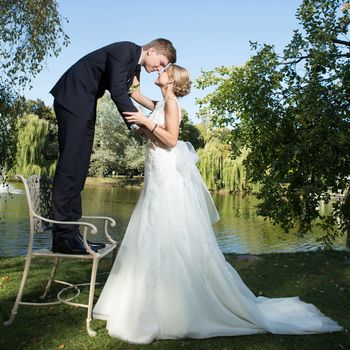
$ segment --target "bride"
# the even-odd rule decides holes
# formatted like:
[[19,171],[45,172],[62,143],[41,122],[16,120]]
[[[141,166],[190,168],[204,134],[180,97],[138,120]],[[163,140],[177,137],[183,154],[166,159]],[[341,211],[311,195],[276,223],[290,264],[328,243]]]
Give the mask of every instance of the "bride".
[[[216,208],[196,166],[197,156],[191,144],[178,141],[181,112],[177,98],[189,94],[190,78],[186,69],[173,64],[162,71],[155,83],[162,91],[163,101],[152,101],[141,94],[138,87],[132,94],[133,99],[154,112],[147,119],[142,112],[125,113],[127,122],[138,124],[148,139],[145,167],[144,185],[131,218],[114,264],[94,310],[94,319],[107,320],[107,328],[110,335],[132,343],[149,343],[156,339],[201,338],[254,334],[268,332],[279,334],[305,334],[340,331],[342,327],[324,315],[313,305],[302,302],[298,297],[276,298],[256,297],[243,282],[234,268],[227,263],[217,244],[212,226],[219,218]],[[140,85],[136,77],[133,86]]]

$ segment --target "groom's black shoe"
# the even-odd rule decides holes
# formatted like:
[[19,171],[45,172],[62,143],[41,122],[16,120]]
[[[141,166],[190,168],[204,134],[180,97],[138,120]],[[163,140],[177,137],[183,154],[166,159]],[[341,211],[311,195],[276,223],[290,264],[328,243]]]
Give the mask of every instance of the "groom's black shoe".
[[[98,242],[94,242],[87,240],[88,245],[94,250],[97,250],[105,248],[106,245],[103,243]],[[74,234],[77,238],[79,240],[83,243],[83,238],[81,234],[77,232],[74,233]]]
[[[84,255],[88,254],[83,244],[83,242],[78,239],[75,234],[71,234],[69,237],[56,235],[55,234],[53,235],[52,250],[55,253],[71,254]],[[94,251],[97,251],[97,249],[93,247],[90,248]]]

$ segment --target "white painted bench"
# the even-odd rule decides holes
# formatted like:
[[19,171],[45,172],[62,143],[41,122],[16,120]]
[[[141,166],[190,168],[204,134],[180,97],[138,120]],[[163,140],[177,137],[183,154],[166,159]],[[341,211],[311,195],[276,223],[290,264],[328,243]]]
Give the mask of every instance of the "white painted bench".
[[[27,199],[29,211],[29,222],[30,228],[27,254],[22,279],[12,311],[9,320],[3,323],[6,326],[10,325],[14,320],[20,305],[39,306],[45,306],[63,303],[78,307],[87,308],[87,315],[86,322],[87,332],[91,337],[97,334],[91,328],[92,313],[97,272],[99,261],[110,253],[114,256],[117,243],[108,233],[108,228],[116,225],[115,220],[109,217],[93,216],[81,216],[84,221],[74,222],[66,222],[56,221],[42,216],[38,214],[38,209],[43,198],[42,194],[42,186],[40,186],[40,176],[34,175],[27,179],[20,175],[15,176],[23,182]],[[49,248],[45,249],[33,249],[33,244],[36,237],[47,223],[71,224],[75,224],[80,226],[82,230],[83,242],[88,254],[84,255],[77,255],[57,253],[53,253]],[[39,298],[44,301],[53,282],[58,283],[64,286],[57,295],[57,300],[52,302],[41,302],[39,303],[22,301],[23,293],[29,272],[32,258],[36,256],[54,258],[54,264],[45,289],[43,295]],[[64,258],[73,259],[85,259],[92,261],[92,266],[90,282],[79,284],[73,284],[68,282],[54,279],[60,260]],[[106,241],[106,247],[95,252],[91,249],[87,242],[88,233],[94,235],[98,232],[97,227],[89,221],[100,220],[104,221],[104,234]],[[87,304],[76,303],[73,301],[80,293],[80,286],[89,286],[89,295]],[[71,289],[75,290],[75,295],[68,298],[64,298],[64,294]],[[46,187],[43,195],[51,197],[50,189]]]

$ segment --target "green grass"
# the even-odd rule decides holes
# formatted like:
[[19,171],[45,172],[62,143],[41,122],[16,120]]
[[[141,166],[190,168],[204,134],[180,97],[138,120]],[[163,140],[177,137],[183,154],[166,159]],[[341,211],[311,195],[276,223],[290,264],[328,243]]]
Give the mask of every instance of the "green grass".
[[[1,324],[9,317],[20,282],[24,261],[23,256],[14,258],[0,258],[0,349],[119,349],[155,349],[169,350],[176,349],[207,350],[211,349],[230,350],[273,350],[280,349],[287,350],[294,349],[301,350],[305,349],[316,350],[350,349],[350,337],[347,331],[330,334],[296,336],[264,334],[260,335],[232,337],[221,337],[199,340],[186,339],[157,341],[149,345],[132,345],[107,336],[104,321],[93,321],[92,326],[97,332],[97,336],[93,338],[88,336],[85,329],[86,310],[62,305],[38,308],[27,306],[20,306],[16,319],[11,326],[5,327]],[[226,255],[226,259],[237,269],[245,282],[255,294],[270,297],[300,296],[302,300],[312,303],[328,316],[336,320],[346,328],[350,330],[350,252],[313,252],[311,253],[277,254],[260,255],[256,258],[234,255]],[[46,258],[34,258],[32,270],[25,293],[26,300],[35,300],[43,290],[50,266]],[[82,261],[78,263],[66,260],[62,264],[57,277],[71,281],[84,282],[89,279],[89,263]],[[100,266],[98,278],[103,284],[111,265],[111,259],[106,259]],[[79,299],[86,299],[86,292]],[[58,290],[55,286],[52,295]],[[97,294],[102,289],[98,287]]]

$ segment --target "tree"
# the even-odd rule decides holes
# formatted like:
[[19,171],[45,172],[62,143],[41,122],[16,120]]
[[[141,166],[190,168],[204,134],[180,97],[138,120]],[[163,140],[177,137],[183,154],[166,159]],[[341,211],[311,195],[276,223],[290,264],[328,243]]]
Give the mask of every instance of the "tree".
[[181,120],[179,134],[179,138],[180,140],[190,142],[193,146],[196,149],[204,147],[204,141],[201,137],[199,129],[190,121],[187,111],[185,109],[181,109]]
[[104,176],[111,175],[113,172],[117,174],[135,174],[141,172],[143,168],[145,153],[145,142],[142,137],[134,132],[130,132],[127,128],[109,94],[107,93],[98,101],[97,110],[97,117],[96,128],[93,152],[90,164],[89,174],[93,176]]
[[144,170],[145,156],[145,143],[137,138],[133,137],[129,138],[128,142],[125,148],[124,159],[123,157],[124,170],[123,172],[128,175],[138,175],[143,174]]
[[44,119],[54,124],[55,125],[57,125],[57,120],[54,113],[52,108],[46,105],[45,105],[44,101],[40,99],[34,100],[28,99],[30,100],[25,100],[23,103],[23,109],[25,113],[29,114],[33,114],[37,115],[40,119]]
[[69,42],[69,38],[64,32],[62,28],[63,17],[58,13],[56,0],[41,0],[31,1],[7,0],[1,2],[0,13],[0,37],[1,47],[0,51],[1,63],[1,80],[8,86],[17,86],[24,87],[30,84],[32,78],[34,77],[42,70],[45,58],[53,55],[57,57],[61,50],[61,44],[67,46]]
[[18,120],[18,129],[17,150],[14,167],[10,172],[12,176],[18,173],[22,174],[27,177],[34,174],[53,177],[56,164],[56,159],[45,159],[45,150],[47,147],[47,141],[50,130],[49,121],[40,118],[36,115],[32,114],[24,114],[23,117]]
[[[298,10],[296,15],[302,29],[295,30],[291,42],[284,50],[282,55],[278,55],[272,45],[250,43],[255,53],[247,63],[240,67],[220,67],[205,73],[196,81],[199,88],[216,87],[214,91],[200,100],[201,115],[209,115],[215,126],[230,125],[232,129],[229,140],[236,155],[244,145],[249,151],[245,163],[249,180],[260,185],[258,213],[281,225],[286,231],[298,225],[301,234],[311,229],[315,221],[325,229],[324,243],[329,246],[336,235],[346,232],[350,233],[350,98],[350,64],[349,41],[345,40],[350,21],[349,3],[338,0],[304,0]],[[328,215],[321,215],[318,208],[319,201],[330,202],[332,193],[341,193],[346,197],[333,203],[333,212]]]
[[42,70],[45,59],[49,56],[59,56],[62,46],[67,46],[69,42],[68,36],[63,32],[62,25],[64,18],[58,13],[56,0],[41,0],[31,1],[7,0],[1,2],[0,9],[0,95],[1,99],[0,108],[0,147],[1,153],[0,168],[10,167],[13,161],[15,149],[14,145],[16,118],[21,112],[17,105],[19,98],[19,90],[29,85],[34,77]]
[[43,100],[38,99],[36,100],[23,100],[22,104],[23,106],[23,112],[26,114],[32,114],[36,115],[39,119],[44,120],[48,122],[48,131],[46,137],[42,141],[44,144],[42,156],[44,162],[52,163],[56,161],[58,157],[58,126],[56,117],[54,112],[52,108],[46,105]]
[[230,145],[221,141],[219,138],[214,137],[209,140],[203,149],[199,149],[198,152],[199,158],[198,167],[207,186],[210,190],[217,191],[222,190],[233,193],[246,193],[251,192],[256,193],[260,187],[256,184],[249,183],[244,165],[243,163],[248,153],[246,149],[243,149],[239,156],[233,158]]
[[21,113],[21,103],[10,93],[4,88],[0,85],[0,172],[0,178],[5,178],[6,171],[13,165],[16,148],[17,132],[16,125],[16,116]]

